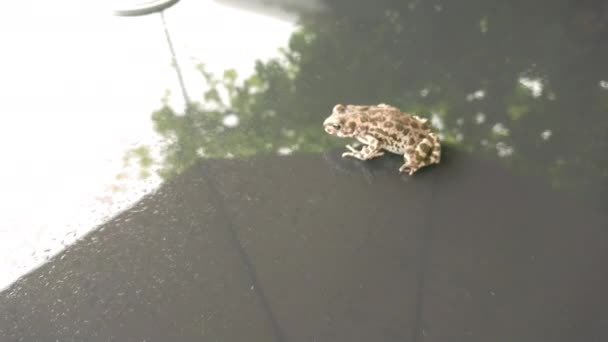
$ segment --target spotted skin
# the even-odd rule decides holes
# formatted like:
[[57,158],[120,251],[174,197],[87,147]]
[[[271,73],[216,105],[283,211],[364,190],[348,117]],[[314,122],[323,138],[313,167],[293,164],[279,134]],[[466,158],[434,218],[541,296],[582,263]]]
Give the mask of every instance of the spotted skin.
[[399,172],[404,172],[412,175],[421,168],[433,164],[439,164],[441,157],[441,147],[439,139],[432,131],[427,119],[401,112],[398,108],[383,103],[371,106],[355,105],[345,105],[339,104],[335,105],[330,116],[326,118],[323,124],[325,130],[328,134],[344,138],[355,138],[364,145],[360,150],[346,144],[348,151],[343,153],[341,157],[351,157],[361,160],[368,160],[384,155],[384,151],[402,155],[405,163],[399,168]]

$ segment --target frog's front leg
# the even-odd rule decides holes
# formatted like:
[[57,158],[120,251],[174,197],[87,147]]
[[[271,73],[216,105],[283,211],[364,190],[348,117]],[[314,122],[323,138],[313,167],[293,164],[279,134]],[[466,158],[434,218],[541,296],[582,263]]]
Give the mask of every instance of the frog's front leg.
[[356,150],[355,148],[349,145],[345,146],[351,151],[347,152],[343,152],[342,157],[352,157],[356,158],[360,160],[368,160],[377,157],[381,156],[385,153],[381,151],[374,151],[369,145],[365,145],[360,151]]
[[364,145],[364,147],[359,151],[353,147],[349,145],[346,146],[350,152],[344,152],[341,157],[345,157],[349,156],[362,160],[368,160],[377,157],[381,156],[385,153],[381,151],[382,145],[381,141],[375,138],[369,137],[367,141],[369,145]]

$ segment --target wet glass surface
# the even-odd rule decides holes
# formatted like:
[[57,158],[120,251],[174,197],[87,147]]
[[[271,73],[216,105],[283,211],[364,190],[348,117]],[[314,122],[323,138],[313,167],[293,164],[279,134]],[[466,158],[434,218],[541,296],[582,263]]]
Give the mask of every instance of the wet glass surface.
[[[5,124],[0,140],[2,150],[0,236],[0,340],[106,340],[355,341],[593,341],[606,339],[608,227],[608,5],[602,1],[361,1],[217,1],[180,1],[160,16],[114,17],[98,8],[47,6],[44,16],[17,6],[4,23],[6,54],[0,65]],[[429,119],[445,146],[442,162],[409,176],[397,172],[403,158],[392,154],[365,162],[340,157],[348,141],[327,135],[321,125],[335,104],[375,104],[384,102]],[[180,87],[162,29],[168,28],[185,87]]]

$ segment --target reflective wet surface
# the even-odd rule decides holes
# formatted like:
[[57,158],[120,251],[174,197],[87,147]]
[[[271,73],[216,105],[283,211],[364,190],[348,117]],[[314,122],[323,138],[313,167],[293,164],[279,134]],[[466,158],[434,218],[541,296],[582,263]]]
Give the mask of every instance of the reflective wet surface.
[[[33,12],[29,5],[12,4],[0,20],[3,31],[14,33],[1,36],[4,52],[0,64],[0,89],[2,97],[4,123],[0,139],[0,206],[0,251],[0,289],[4,289],[20,276],[44,262],[97,226],[138,201],[142,196],[158,187],[162,180],[153,166],[145,170],[140,165],[150,165],[151,157],[158,158],[163,138],[155,131],[151,113],[160,106],[167,90],[171,95],[167,102],[175,108],[183,108],[184,104],[159,15],[136,17],[114,17],[109,8],[65,1],[52,4],[37,3],[40,12]],[[221,5],[211,1],[180,4],[164,14],[188,89],[194,95],[200,93],[205,86],[196,67],[203,57],[209,70],[232,68],[244,74],[253,72],[255,58],[270,58],[289,37],[294,24]],[[235,27],[224,28],[222,36],[208,35],[202,40],[200,35],[229,20],[228,18],[256,28],[245,34]],[[239,39],[245,40],[240,47],[230,43]],[[266,37],[253,43],[252,39],[258,36]]]
[[[276,6],[235,1],[208,2],[225,12],[226,31],[196,28],[187,24],[210,19],[210,8],[179,2],[165,13],[192,103],[184,107],[158,16],[113,19],[158,40],[159,68],[143,68],[127,56],[115,65],[141,69],[143,81],[126,71],[107,85],[147,84],[153,97],[103,96],[99,87],[86,98],[104,103],[103,110],[117,108],[114,116],[94,108],[62,111],[58,100],[47,107],[46,117],[5,100],[23,115],[9,120],[33,131],[11,129],[2,148],[9,167],[3,170],[2,219],[2,268],[8,271],[0,297],[0,335],[3,341],[69,340],[104,341],[226,340],[235,341],[601,341],[606,339],[608,220],[608,6],[602,1],[466,2],[375,1],[276,2]],[[397,173],[402,158],[392,155],[365,162],[339,158],[347,142],[325,134],[320,124],[336,103],[371,104],[385,102],[430,119],[445,145],[443,161],[410,177]],[[246,34],[245,17],[260,37],[278,36],[257,41]],[[56,88],[69,93],[82,89],[77,82],[65,82]],[[135,53],[127,38],[114,54]],[[82,52],[78,45],[66,47],[58,56]],[[39,148],[46,152],[38,159],[26,158]],[[54,116],[69,123],[51,126]],[[88,205],[96,198],[107,207]],[[201,39],[206,50],[192,48]],[[97,154],[82,151],[98,145]],[[234,51],[245,51],[237,62]],[[32,96],[44,92],[34,86]]]

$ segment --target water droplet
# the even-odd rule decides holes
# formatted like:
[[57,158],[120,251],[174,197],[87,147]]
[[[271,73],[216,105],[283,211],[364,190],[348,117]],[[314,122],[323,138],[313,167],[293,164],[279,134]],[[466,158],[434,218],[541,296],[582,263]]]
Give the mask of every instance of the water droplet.
[[236,127],[239,123],[239,119],[237,115],[235,114],[229,114],[224,117],[222,122],[224,126],[229,127],[229,128]]
[[277,152],[280,155],[289,155],[294,151],[290,148],[288,147],[282,147],[278,149]]
[[546,141],[547,140],[552,136],[552,131],[547,129],[548,130],[543,131],[541,134],[541,138]]

